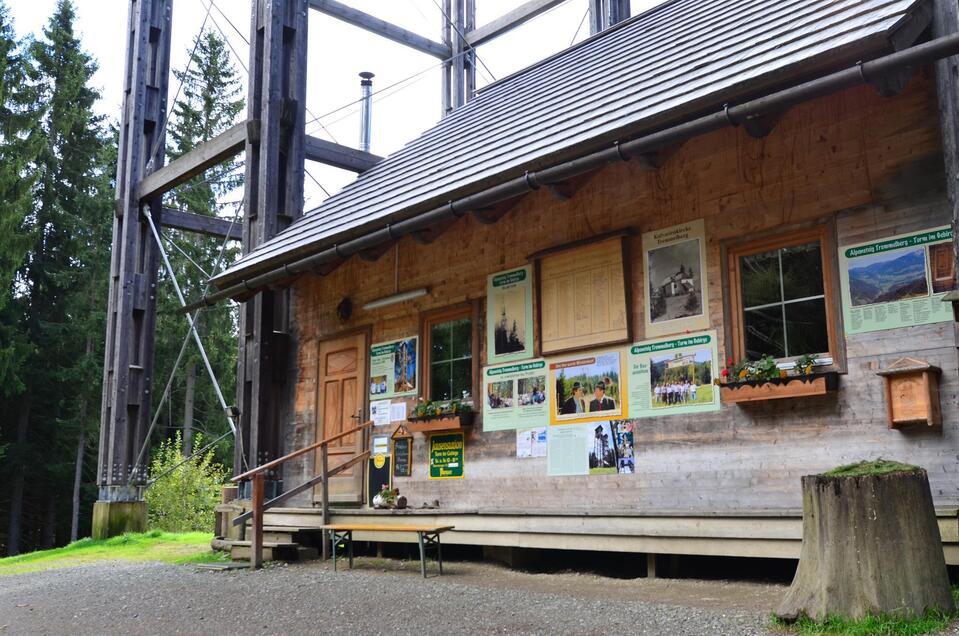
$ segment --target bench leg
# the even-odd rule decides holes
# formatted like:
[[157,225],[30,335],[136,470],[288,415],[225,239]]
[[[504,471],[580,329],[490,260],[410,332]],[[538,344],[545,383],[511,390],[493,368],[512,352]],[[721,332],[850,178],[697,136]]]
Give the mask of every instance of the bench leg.
[[353,570],[354,553],[352,535],[352,530],[347,533],[348,537],[348,546],[349,564],[349,568]]
[[418,532],[418,539],[420,555],[421,565],[421,572],[424,579],[426,578],[426,558],[424,538],[424,532]]
[[337,569],[337,534],[335,531],[331,531],[329,536],[330,536],[332,558],[334,569],[335,573]]
[[441,548],[440,535],[437,533],[436,538],[437,556],[440,576],[442,576],[443,572],[442,555]]

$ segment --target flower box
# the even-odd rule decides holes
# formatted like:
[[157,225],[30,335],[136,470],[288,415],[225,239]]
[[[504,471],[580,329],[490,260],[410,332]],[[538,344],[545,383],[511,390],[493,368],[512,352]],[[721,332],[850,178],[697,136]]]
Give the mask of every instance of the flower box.
[[746,380],[720,384],[721,401],[725,403],[740,403],[778,399],[825,395],[838,389],[838,372],[828,372],[809,375],[792,376],[767,380]]
[[411,432],[428,432],[460,429],[473,424],[474,413],[472,411],[456,414],[447,414],[421,417],[409,416],[406,428]]

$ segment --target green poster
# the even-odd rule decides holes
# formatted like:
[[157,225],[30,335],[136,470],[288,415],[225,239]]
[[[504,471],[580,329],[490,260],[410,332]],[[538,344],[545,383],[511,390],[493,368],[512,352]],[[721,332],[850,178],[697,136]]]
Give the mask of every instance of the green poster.
[[629,348],[628,360],[630,417],[635,418],[716,411],[720,409],[719,390],[712,382],[717,376],[718,349],[716,331],[708,331],[671,338],[652,340],[635,344]]
[[532,267],[526,266],[517,269],[496,273],[488,277],[487,294],[487,361],[490,365],[533,357],[532,279]]
[[948,321],[953,321],[951,305],[941,300],[942,296],[955,288],[954,253],[951,228],[947,225],[920,232],[895,236],[879,241],[843,247],[840,251],[841,287],[844,327],[847,334],[853,334]]
[[502,366],[484,368],[484,382],[485,396],[483,406],[483,431],[494,431],[547,426],[549,417],[549,400],[546,388],[547,374],[546,361],[539,359]]
[[417,394],[418,367],[417,356],[417,336],[394,341],[372,344],[370,352],[370,400],[387,400],[394,397],[413,395]]
[[464,478],[464,434],[460,432],[431,435],[429,439],[429,479],[449,479]]

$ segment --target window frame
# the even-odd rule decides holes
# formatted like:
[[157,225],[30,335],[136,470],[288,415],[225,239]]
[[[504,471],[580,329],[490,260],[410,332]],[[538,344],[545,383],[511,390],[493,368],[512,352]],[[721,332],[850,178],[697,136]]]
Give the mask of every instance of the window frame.
[[431,329],[434,325],[469,317],[471,321],[471,365],[471,395],[470,402],[475,403],[479,384],[479,364],[480,348],[479,335],[480,308],[478,300],[464,302],[420,313],[420,340],[422,348],[421,356],[423,360],[421,371],[422,397],[427,400],[433,400],[431,393],[431,371],[432,367],[431,352],[432,347],[431,338]]
[[[725,247],[726,308],[727,326],[727,356],[737,361],[746,359],[744,327],[744,313],[740,259],[747,256],[819,241],[823,275],[823,292],[826,316],[827,339],[830,350],[818,353],[818,365],[837,370],[844,370],[845,356],[841,336],[842,331],[841,316],[838,303],[840,296],[837,272],[835,230],[834,223],[827,222],[779,233],[753,240],[742,241]],[[781,368],[791,368],[797,356],[776,358]]]

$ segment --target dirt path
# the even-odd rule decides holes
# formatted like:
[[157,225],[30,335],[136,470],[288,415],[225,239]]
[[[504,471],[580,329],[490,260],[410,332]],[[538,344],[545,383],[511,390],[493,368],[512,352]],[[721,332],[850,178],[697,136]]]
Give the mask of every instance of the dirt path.
[[449,563],[443,578],[420,579],[417,563],[359,558],[357,570],[334,573],[328,563],[275,566],[256,573],[245,571],[217,572],[199,571],[194,567],[144,563],[103,563],[67,569],[0,577],[0,634],[82,634],[393,633],[408,634],[491,633],[530,634],[724,634],[737,635],[766,634],[767,617],[785,589],[780,586],[682,580],[621,580],[581,574],[526,574],[487,564]]

